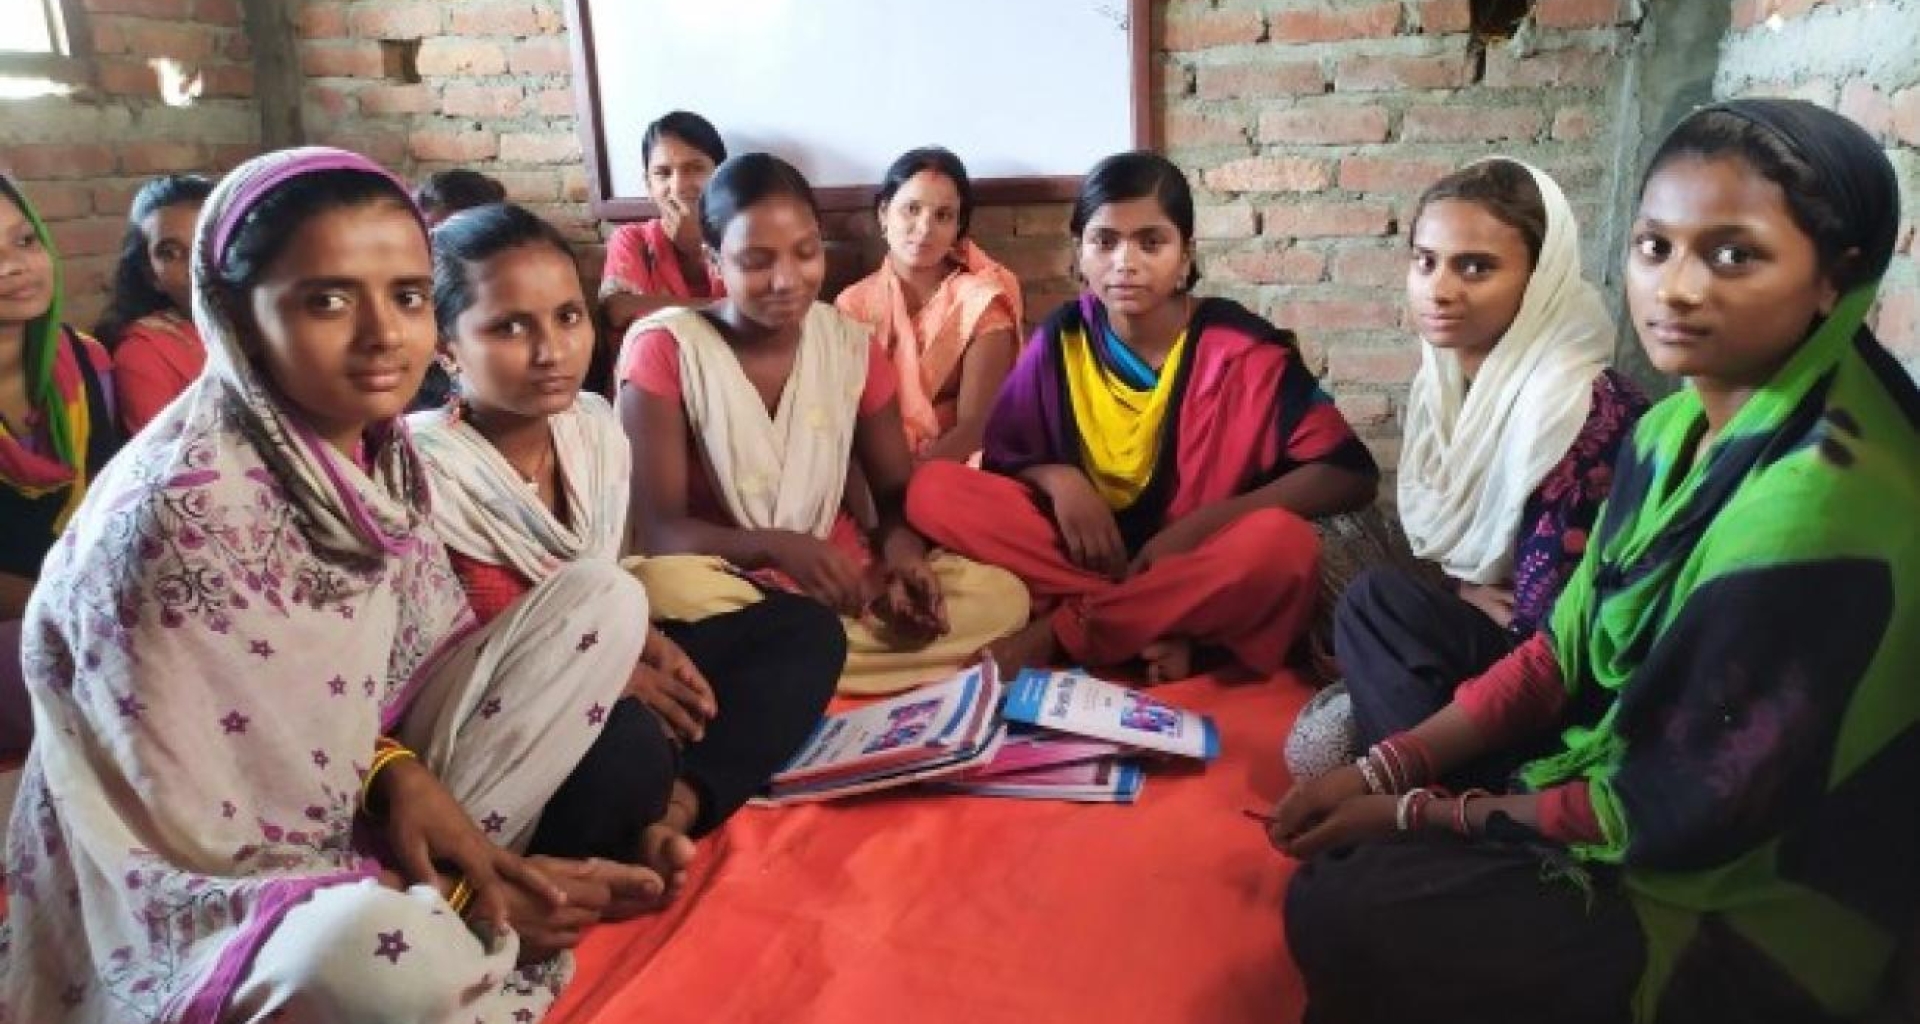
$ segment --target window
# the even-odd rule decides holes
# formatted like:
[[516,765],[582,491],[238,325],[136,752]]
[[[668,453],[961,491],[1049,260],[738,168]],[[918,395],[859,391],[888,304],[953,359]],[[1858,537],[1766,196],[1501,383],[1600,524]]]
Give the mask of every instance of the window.
[[25,78],[40,78],[65,82],[78,82],[84,78],[87,58],[91,50],[82,0],[0,0],[0,24],[10,27],[4,40],[0,40],[0,75]]

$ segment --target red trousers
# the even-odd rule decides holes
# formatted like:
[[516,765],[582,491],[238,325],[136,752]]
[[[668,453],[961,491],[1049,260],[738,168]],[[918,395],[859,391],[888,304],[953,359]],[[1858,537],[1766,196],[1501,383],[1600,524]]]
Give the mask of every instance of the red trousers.
[[1099,666],[1124,662],[1155,641],[1181,637],[1194,644],[1224,648],[1245,667],[1264,674],[1279,670],[1297,639],[1307,629],[1318,594],[1318,535],[1308,521],[1280,508],[1263,508],[1234,519],[1193,550],[1159,560],[1142,573],[1117,582],[1079,567],[1068,558],[1056,526],[1033,490],[1017,480],[948,462],[928,462],[917,467],[906,499],[909,523],[933,542],[965,557],[1009,570],[1027,583],[1037,608],[1050,606],[1053,631],[1062,648],[1076,663]]

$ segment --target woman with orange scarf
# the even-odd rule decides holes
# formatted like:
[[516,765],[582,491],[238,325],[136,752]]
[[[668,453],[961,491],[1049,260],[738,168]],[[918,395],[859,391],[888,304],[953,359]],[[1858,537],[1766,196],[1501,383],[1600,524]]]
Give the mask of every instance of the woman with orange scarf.
[[841,293],[835,304],[841,311],[874,328],[876,342],[891,355],[898,373],[900,408],[909,446],[918,460],[969,461],[979,450],[993,401],[1012,366],[1018,345],[1023,300],[1018,279],[966,237],[974,199],[965,165],[947,149],[930,147],[909,151],[891,165],[876,196],[876,212],[889,250],[880,268]]

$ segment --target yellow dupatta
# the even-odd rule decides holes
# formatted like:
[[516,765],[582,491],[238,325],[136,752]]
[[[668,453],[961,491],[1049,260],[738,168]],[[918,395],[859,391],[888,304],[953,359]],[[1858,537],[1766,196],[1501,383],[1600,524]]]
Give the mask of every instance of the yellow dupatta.
[[1083,466],[1107,505],[1116,510],[1130,506],[1147,486],[1157,460],[1161,428],[1171,404],[1173,391],[1190,335],[1184,327],[1169,351],[1152,390],[1134,390],[1101,362],[1087,333],[1079,328],[1062,333],[1062,352],[1074,420],[1077,425]]

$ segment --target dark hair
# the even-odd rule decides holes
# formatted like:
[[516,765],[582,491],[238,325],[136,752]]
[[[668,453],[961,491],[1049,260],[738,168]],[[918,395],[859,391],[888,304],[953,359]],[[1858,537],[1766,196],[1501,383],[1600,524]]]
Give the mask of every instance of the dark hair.
[[120,254],[115,266],[109,303],[93,330],[95,337],[111,349],[116,346],[127,328],[142,317],[173,306],[173,302],[159,287],[153,277],[148,252],[150,241],[142,227],[142,222],[158,211],[175,206],[204,204],[214,187],[212,181],[196,175],[167,175],[147,180],[135,194],[131,204]]
[[675,110],[664,115],[650,123],[645,130],[641,141],[643,165],[650,165],[652,153],[663,138],[672,137],[700,151],[717,165],[726,161],[728,154],[720,134],[709,121],[697,114],[682,110]]
[[703,239],[708,246],[718,250],[729,223],[743,210],[769,198],[786,197],[801,201],[818,217],[819,209],[812,188],[801,173],[789,163],[771,154],[754,152],[730,158],[719,166],[703,191],[700,203],[700,215]]
[[1507,159],[1495,158],[1476,162],[1446,175],[1427,188],[1418,199],[1408,226],[1407,236],[1410,244],[1420,218],[1430,204],[1442,201],[1472,202],[1500,222],[1516,230],[1525,241],[1532,265],[1538,265],[1548,225],[1544,200],[1532,174],[1523,165]]
[[560,230],[521,206],[499,202],[463,211],[433,229],[431,236],[434,265],[433,298],[439,333],[443,340],[452,336],[454,323],[474,302],[471,267],[509,250],[525,246],[547,246],[572,260],[575,254]]
[[919,173],[925,171],[943,175],[953,183],[959,196],[958,237],[966,238],[975,202],[970,180],[964,165],[956,155],[943,147],[932,146],[913,149],[896,159],[889,167],[875,196],[874,205],[876,210],[890,202],[904,184]]
[[506,189],[501,182],[485,174],[468,169],[451,169],[433,173],[417,187],[414,196],[415,203],[427,214],[448,214],[490,204],[503,202],[506,198]]
[[[1184,244],[1192,246],[1195,229],[1194,201],[1189,184],[1177,166],[1156,153],[1140,150],[1113,155],[1102,160],[1086,175],[1074,204],[1069,226],[1073,237],[1079,238],[1096,212],[1108,204],[1153,197],[1176,227]],[[1198,265],[1193,263],[1182,291],[1191,291],[1201,278]]]
[[1807,102],[1774,99],[1737,101],[1697,111],[1680,122],[1656,150],[1640,183],[1641,194],[1655,173],[1678,159],[1736,158],[1782,189],[1791,219],[1813,241],[1820,269],[1842,292],[1880,277],[1890,262],[1899,228],[1899,185],[1891,165],[1877,143],[1851,120]]
[[246,307],[246,296],[282,252],[301,224],[317,215],[334,210],[388,202],[411,213],[418,212],[399,184],[382,174],[362,170],[338,169],[304,174],[277,185],[253,205],[233,231],[224,254],[217,254],[215,292],[225,302],[228,315],[237,318]]

